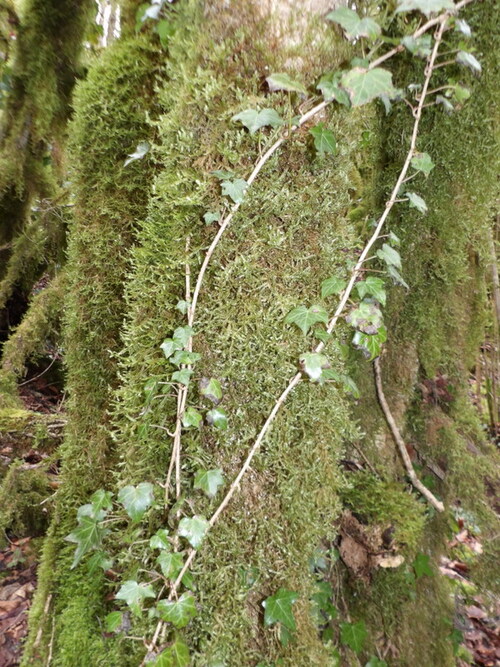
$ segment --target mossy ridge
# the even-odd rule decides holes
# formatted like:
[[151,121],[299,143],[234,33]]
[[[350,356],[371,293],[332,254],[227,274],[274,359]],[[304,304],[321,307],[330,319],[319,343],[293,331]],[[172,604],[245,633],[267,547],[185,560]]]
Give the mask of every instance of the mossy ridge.
[[[194,346],[204,354],[198,373],[222,378],[225,394],[223,405],[230,415],[230,427],[218,440],[210,430],[184,435],[185,468],[192,472],[202,465],[222,467],[228,480],[235,474],[246,451],[286,379],[295,372],[298,356],[307,346],[302,336],[282,324],[287,311],[302,302],[319,301],[320,281],[335,272],[345,273],[345,260],[357,246],[356,232],[345,217],[352,200],[351,177],[360,164],[360,132],[375,121],[371,112],[349,114],[329,111],[324,119],[337,135],[341,154],[335,158],[314,159],[305,129],[268,165],[255,184],[215,256],[201,296]],[[260,76],[266,65],[279,71],[288,55],[266,55],[265,22],[256,31],[255,19],[221,42],[218,37],[224,17],[219,16],[174,37],[160,100],[167,111],[157,126],[162,142],[154,151],[163,168],[156,181],[149,215],[140,228],[141,245],[133,252],[133,268],[126,292],[130,319],[123,332],[125,347],[116,415],[116,440],[123,457],[122,482],[164,479],[172,443],[151,425],[169,423],[174,416],[174,403],[154,407],[140,420],[144,384],[151,376],[166,379],[166,365],[158,345],[183,321],[174,304],[184,297],[185,238],[191,236],[190,255],[195,260],[212,235],[201,221],[204,212],[220,206],[218,186],[210,170],[230,167],[238,177],[248,173],[258,140],[229,122],[232,115],[248,107],[273,106],[287,117],[286,96],[264,96],[260,89]],[[283,651],[271,633],[263,631],[260,602],[282,585],[300,591],[298,643],[283,653],[284,664],[299,664],[302,659],[321,666],[327,656],[309,616],[307,600],[312,589],[308,558],[322,537],[334,535],[333,523],[340,506],[334,489],[340,484],[336,461],[343,450],[343,441],[354,436],[347,402],[334,387],[318,388],[304,383],[286,406],[241,492],[210,538],[195,567],[198,595],[203,611],[187,632],[190,646],[197,651],[196,665],[215,658],[243,665],[267,657],[272,660]],[[321,45],[321,58],[311,51],[306,55],[309,80],[334,66],[348,55],[348,48],[330,36]],[[233,571],[247,565],[258,568],[262,578],[250,593]],[[215,506],[197,495],[196,510],[208,514]],[[304,460],[303,472],[298,475],[297,460]],[[245,48],[252,28],[252,50]],[[191,260],[193,275],[197,265]]]
[[[110,389],[116,382],[116,360],[113,355],[119,350],[119,333],[124,311],[122,293],[129,252],[137,222],[144,216],[153,165],[146,159],[123,167],[125,156],[134,150],[137,143],[150,137],[151,129],[147,122],[148,111],[154,115],[153,88],[159,54],[146,35],[114,43],[89,71],[88,77],[74,93],[75,118],[70,128],[73,181],[76,192],[74,218],[69,231],[67,282],[69,296],[65,303],[64,341],[67,375],[69,423],[61,450],[63,483],[58,494],[54,519],[40,568],[40,583],[31,614],[31,631],[25,657],[26,664],[36,664],[45,657],[51,630],[43,613],[44,604],[49,594],[54,595],[56,625],[54,651],[54,665],[115,665],[111,653],[103,643],[97,620],[104,598],[102,577],[90,576],[83,570],[70,571],[73,547],[61,541],[74,527],[76,507],[85,502],[91,491],[107,482],[105,468],[111,445],[107,413]],[[41,624],[48,635],[36,647],[36,635]],[[74,644],[75,635],[79,637],[78,648]]]

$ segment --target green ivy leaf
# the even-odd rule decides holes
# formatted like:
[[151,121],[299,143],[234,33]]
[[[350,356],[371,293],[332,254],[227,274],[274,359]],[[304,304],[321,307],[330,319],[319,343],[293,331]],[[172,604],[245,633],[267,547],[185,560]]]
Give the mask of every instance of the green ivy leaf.
[[296,624],[292,610],[292,606],[299,597],[298,593],[282,588],[280,588],[275,595],[269,597],[261,603],[265,610],[264,623],[266,628],[278,622],[290,630],[295,632]]
[[103,528],[96,519],[89,516],[81,516],[79,520],[79,524],[72,533],[65,537],[65,540],[77,544],[71,569],[75,568],[85,554],[101,545],[103,537],[109,532]]
[[248,186],[247,182],[243,179],[235,179],[231,181],[223,181],[221,184],[222,192],[223,196],[227,196],[231,198],[234,203],[241,203],[243,200],[245,192]]
[[368,634],[364,621],[361,621],[357,623],[340,623],[341,631],[341,643],[348,646],[356,653],[360,653],[363,649],[364,643]]
[[413,11],[420,11],[428,17],[432,14],[440,12],[444,10],[454,9],[455,6],[453,0],[398,0],[398,5],[395,13]]
[[394,284],[400,285],[406,288],[406,289],[410,289],[408,284],[405,282],[403,278],[397,270],[394,265],[387,265],[387,271],[393,280]]
[[299,358],[299,362],[302,369],[309,377],[313,381],[317,381],[321,376],[324,368],[325,368],[329,365],[328,359],[325,355],[316,353],[304,353]]
[[185,326],[176,328],[173,334],[173,339],[174,343],[178,346],[174,349],[180,349],[185,348],[188,344],[194,333],[192,327],[188,326]]
[[360,297],[363,298],[367,295],[371,295],[384,306],[386,303],[386,295],[384,281],[380,278],[369,276],[364,281],[356,282],[356,288]]
[[434,572],[430,566],[430,557],[427,555],[422,553],[418,553],[415,558],[413,564],[413,568],[417,579],[425,575],[428,576],[433,576]]
[[182,420],[182,424],[184,428],[189,428],[191,427],[198,428],[202,422],[203,418],[202,414],[197,410],[189,406],[185,411]]
[[182,369],[173,373],[171,377],[172,381],[177,382],[185,386],[189,386],[190,379],[194,371],[190,369]]
[[340,73],[332,73],[322,76],[316,88],[322,92],[325,100],[335,99],[339,103],[349,108],[351,105],[349,97],[345,90],[340,87]]
[[307,309],[304,305],[302,305],[295,308],[286,316],[285,321],[286,324],[295,324],[306,335],[310,328],[315,324],[319,322],[328,323],[328,313],[322,306],[314,305]]
[[360,398],[360,393],[359,389],[354,381],[347,375],[338,373],[332,369],[324,369],[321,380],[332,380],[341,384],[346,392],[353,395],[352,396],[356,399]]
[[234,178],[234,173],[226,170],[216,170],[211,173],[215,176],[220,180],[230,180]]
[[193,548],[197,549],[201,544],[209,528],[209,524],[205,517],[196,514],[194,517],[190,518],[185,517],[179,522],[178,535],[186,538]]
[[156,607],[159,613],[161,619],[167,622],[171,622],[176,628],[184,628],[197,613],[194,595],[190,592],[185,592],[176,601],[164,600],[160,600]]
[[369,660],[366,664],[365,667],[387,667],[387,662],[384,660],[379,659],[377,656],[371,656]]
[[325,298],[333,294],[337,295],[344,290],[346,286],[346,282],[335,276],[332,276],[322,281],[321,286],[321,297]]
[[232,121],[236,122],[239,121],[249,130],[250,134],[254,134],[263,127],[268,126],[275,128],[279,127],[283,124],[283,120],[275,110],[271,108],[267,108],[260,111],[251,109],[239,113],[232,117]]
[[194,489],[201,489],[208,497],[213,498],[216,494],[220,486],[224,484],[224,478],[221,469],[216,469],[206,470],[202,469],[197,472],[195,476],[194,485]]
[[356,12],[345,7],[342,7],[327,14],[326,19],[338,23],[344,29],[347,40],[352,40],[361,37],[366,37],[374,41],[381,33],[381,28],[372,18],[365,18],[361,19]]
[[306,95],[307,90],[301,83],[291,79],[287,73],[274,73],[266,78],[270,91],[273,92],[281,90],[300,93]]
[[311,597],[313,618],[315,619],[317,625],[324,625],[328,620],[337,618],[338,611],[331,601],[333,597],[333,590],[331,584],[325,581],[319,581],[317,584],[317,590]]
[[133,153],[129,154],[127,158],[124,163],[124,167],[129,166],[127,165],[136,160],[141,159],[149,152],[150,146],[149,142],[145,141],[146,142],[141,142],[137,145],[136,149]]
[[397,251],[389,245],[384,243],[382,246],[382,248],[377,251],[377,257],[384,261],[388,266],[392,265],[401,270],[401,258],[399,252]]
[[167,529],[159,529],[150,539],[149,544],[150,548],[155,549],[170,549],[171,545],[168,538],[169,532]]
[[148,598],[156,598],[155,594],[151,585],[145,584],[140,584],[134,580],[127,580],[121,586],[115,597],[116,599],[125,601],[127,605],[131,608],[132,612],[137,615],[141,612],[143,601]]
[[431,54],[432,48],[432,39],[430,35],[423,35],[423,36],[416,38],[409,36],[404,37],[401,42],[404,47],[414,55],[421,58],[427,58]]
[[382,68],[375,68],[371,70],[355,67],[344,75],[341,80],[342,87],[348,92],[352,106],[360,106],[365,104],[382,95],[393,96],[395,91],[392,82],[392,73]]
[[160,348],[163,352],[165,357],[169,359],[176,350],[181,349],[181,347],[170,338],[166,338],[160,346]]
[[471,92],[469,88],[456,84],[453,88],[453,96],[456,101],[460,104],[462,104],[470,98]]
[[213,408],[207,412],[206,416],[207,424],[211,425],[220,430],[227,430],[228,424],[228,420],[227,415],[223,409],[217,408]]
[[222,397],[222,389],[220,383],[217,379],[213,378],[208,379],[203,377],[200,381],[199,386],[200,394],[212,402],[212,403],[217,404],[221,401]]
[[169,360],[172,364],[178,367],[182,365],[190,365],[194,364],[201,359],[201,354],[192,352],[185,350],[177,350],[174,354]]
[[164,19],[159,21],[156,27],[156,31],[159,36],[161,44],[165,49],[167,47],[170,39],[175,33],[175,28],[173,24],[167,20]]
[[182,555],[181,553],[163,550],[157,557],[156,562],[160,567],[164,577],[171,580],[176,578],[182,569],[184,563]]
[[206,225],[219,221],[221,216],[219,212],[206,212],[203,217],[204,220]]
[[122,624],[123,616],[122,612],[118,611],[113,611],[108,614],[104,619],[104,623],[106,632],[110,633],[114,633],[120,628]]
[[382,313],[375,303],[367,301],[362,301],[357,307],[350,311],[345,320],[354,327],[367,334],[376,334],[383,323]]
[[164,650],[156,659],[154,663],[154,667],[189,667],[190,663],[191,663],[189,649],[187,645],[179,639],[175,639],[177,640],[169,647]]
[[463,51],[459,51],[456,56],[456,62],[461,65],[468,67],[474,74],[479,74],[483,71],[481,65],[474,55],[470,53]]
[[113,567],[113,559],[109,557],[106,553],[102,551],[98,551],[89,558],[86,564],[89,572],[91,575],[99,569],[106,571]]
[[318,153],[323,154],[325,153],[336,154],[336,141],[333,132],[325,128],[323,123],[319,123],[308,131],[314,137],[314,145]]
[[423,213],[427,213],[428,209],[427,205],[424,199],[417,194],[413,192],[405,192],[406,195],[409,201],[409,208],[416,208],[419,212]]
[[353,340],[354,346],[364,352],[366,357],[371,361],[372,360],[380,355],[383,343],[387,341],[387,331],[385,326],[381,326],[378,330],[376,334],[369,335],[359,331],[355,333]]
[[435,166],[429,154],[427,153],[416,153],[411,160],[411,165],[415,170],[424,173],[427,177]]
[[118,500],[124,507],[129,517],[135,522],[140,521],[146,511],[151,505],[153,501],[153,485],[147,482],[142,482],[135,486],[130,485],[121,489],[118,495]]

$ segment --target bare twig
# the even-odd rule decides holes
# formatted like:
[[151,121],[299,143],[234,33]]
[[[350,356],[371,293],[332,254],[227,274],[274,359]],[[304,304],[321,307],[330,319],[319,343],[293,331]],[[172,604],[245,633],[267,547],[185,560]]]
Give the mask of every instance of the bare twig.
[[380,358],[374,359],[374,366],[375,380],[378,399],[390,430],[396,443],[408,476],[412,484],[438,512],[444,512],[444,506],[418,478],[413,468],[411,460],[404,441],[388,405],[383,389],[381,374]]

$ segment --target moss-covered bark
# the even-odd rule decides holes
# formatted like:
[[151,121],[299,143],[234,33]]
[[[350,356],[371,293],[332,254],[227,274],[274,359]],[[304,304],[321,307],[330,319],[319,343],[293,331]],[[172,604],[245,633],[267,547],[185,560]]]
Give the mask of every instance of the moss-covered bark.
[[[292,113],[287,95],[263,92],[262,73],[287,69],[308,82],[351,57],[351,48],[322,23],[312,18],[301,45],[277,38],[272,22],[244,2],[204,13],[198,1],[178,5],[176,31],[157,71],[158,55],[146,37],[130,38],[113,46],[78,89],[72,135],[77,203],[70,233],[65,341],[71,418],[62,452],[63,485],[45,547],[25,664],[44,664],[52,631],[48,618],[54,615],[53,665],[138,665],[145,653],[141,642],[102,633],[102,620],[115,606],[116,583],[85,568],[70,569],[73,549],[62,540],[74,527],[76,509],[100,485],[115,491],[124,484],[165,479],[173,442],[163,431],[175,421],[175,397],[154,400],[145,411],[144,386],[149,379],[168,380],[169,370],[159,346],[185,320],[175,305],[185,297],[185,265],[195,276],[202,254],[216,231],[203,222],[203,213],[221,208],[219,185],[211,171],[223,168],[245,178],[267,138],[252,136],[231,122],[232,115],[248,108],[274,106],[285,119]],[[376,402],[370,365],[357,356],[345,363],[339,349],[329,346],[330,360],[342,370],[347,363],[358,377],[363,399],[357,404],[336,386],[302,383],[287,402],[241,488],[202,549],[193,570],[200,613],[184,632],[196,665],[328,665],[331,657],[312,620],[309,599],[315,588],[309,565],[318,546],[335,538],[342,502],[361,513],[397,523],[409,559],[417,549],[438,557],[448,530],[446,520],[428,519],[424,528],[418,499],[408,493],[395,511],[391,509],[405,480]],[[284,324],[284,317],[295,305],[319,302],[321,280],[333,274],[345,277],[367,232],[359,218],[375,215],[401,163],[412,118],[397,107],[386,121],[367,109],[348,112],[338,107],[325,112],[321,120],[334,131],[339,147],[338,155],[318,157],[304,128],[274,156],[255,183],[213,258],[201,294],[195,327],[194,350],[203,354],[194,376],[220,378],[230,427],[217,435],[207,425],[183,435],[182,484],[191,511],[209,516],[217,504],[192,491],[192,477],[197,468],[221,468],[231,481],[275,400],[304,352],[304,338]],[[484,241],[495,191],[496,144],[491,122],[498,80],[490,44],[494,10],[484,3],[470,11],[487,72],[464,111],[450,118],[431,110],[423,126],[418,149],[429,151],[438,165],[423,189],[431,213],[423,219],[406,212],[390,224],[400,237],[408,293],[398,286],[391,290],[387,319],[390,336],[383,362],[388,397],[400,424],[422,453],[446,468],[445,484],[436,489],[450,504],[458,497],[476,512],[485,506],[482,479],[487,459],[467,453],[466,438],[482,438],[466,395],[466,374],[481,337],[484,303]],[[453,665],[446,621],[453,616],[447,584],[437,577],[419,581],[413,601],[404,569],[380,573],[368,589],[350,581],[339,564],[333,575],[354,620],[366,620],[371,634],[370,647],[382,627],[394,648],[392,665]],[[274,632],[263,627],[261,601],[282,587],[298,592],[296,641],[283,648]],[[359,445],[386,481],[352,489],[338,462]],[[120,533],[109,544],[122,580],[141,575],[146,534],[137,534],[125,553]],[[454,402],[445,408],[422,404],[417,382],[445,372],[453,385]],[[122,168],[124,156],[145,138],[154,141],[155,174],[146,159]],[[151,638],[157,620],[144,615],[129,634]],[[421,77],[421,68],[406,62],[396,74],[402,78]],[[148,531],[167,524],[160,506],[152,514]],[[190,405],[200,403],[196,382],[191,382]],[[342,324],[338,336],[348,343],[352,333]],[[148,126],[145,109],[160,117]],[[488,509],[479,516],[488,525]]]

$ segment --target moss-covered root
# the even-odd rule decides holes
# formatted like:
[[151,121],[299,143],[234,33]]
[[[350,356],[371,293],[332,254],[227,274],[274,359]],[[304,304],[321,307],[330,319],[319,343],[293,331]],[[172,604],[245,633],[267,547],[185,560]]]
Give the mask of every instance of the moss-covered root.
[[60,332],[60,322],[64,303],[65,283],[65,276],[62,272],[53,279],[49,285],[34,297],[22,322],[14,331],[4,346],[0,370],[0,408],[18,405],[17,382],[23,374],[27,361],[41,355],[46,351],[47,339],[59,338]]
[[[132,153],[139,142],[150,139],[151,127],[147,125],[147,115],[154,115],[153,83],[156,73],[157,50],[149,44],[147,37],[138,37],[114,43],[90,70],[87,78],[75,92],[75,118],[71,128],[76,199],[74,221],[69,231],[68,252],[68,297],[65,302],[64,342],[67,377],[69,423],[61,451],[63,484],[58,496],[55,517],[47,539],[40,568],[40,581],[32,611],[25,664],[37,664],[46,656],[50,634],[44,609],[49,596],[53,596],[56,606],[55,645],[56,665],[118,665],[107,655],[98,623],[98,609],[104,597],[101,579],[85,572],[70,570],[73,548],[62,540],[74,527],[76,506],[83,503],[98,485],[108,485],[106,466],[112,443],[108,415],[110,389],[117,384],[116,354],[120,348],[120,330],[124,313],[122,293],[128,266],[128,253],[138,221],[145,217],[145,207],[150,188],[151,164],[147,158],[123,166],[127,154]],[[42,639],[35,641],[41,627]]]

